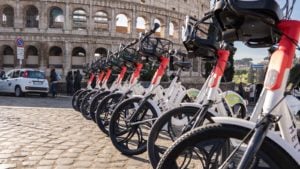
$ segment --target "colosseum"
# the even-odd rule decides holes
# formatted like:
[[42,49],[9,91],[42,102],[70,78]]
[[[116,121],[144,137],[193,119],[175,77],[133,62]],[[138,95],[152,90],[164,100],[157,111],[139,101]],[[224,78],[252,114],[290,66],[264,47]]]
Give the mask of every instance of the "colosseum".
[[[154,22],[160,23],[161,27],[155,35],[172,40],[177,48],[184,48],[181,44],[181,35],[185,16],[190,15],[196,17],[200,17],[209,7],[209,1],[201,0],[6,0],[0,2],[0,67],[6,70],[21,66],[17,57],[17,50],[16,39],[21,37],[24,41],[24,58],[22,62],[22,67],[28,67],[41,69],[47,72],[49,71],[49,66],[53,65],[63,76],[68,71],[74,69],[80,69],[83,63],[90,62],[95,58],[105,56],[109,50],[113,50],[121,42],[126,42],[138,37],[138,33],[149,29]],[[190,76],[198,76],[200,67],[198,65],[199,60],[196,57],[193,61],[193,68],[185,75]]]

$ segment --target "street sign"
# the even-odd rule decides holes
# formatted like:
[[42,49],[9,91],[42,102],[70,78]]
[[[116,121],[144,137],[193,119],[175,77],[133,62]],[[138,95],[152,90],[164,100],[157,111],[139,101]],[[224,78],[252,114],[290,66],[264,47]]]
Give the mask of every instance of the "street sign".
[[24,59],[24,47],[17,47],[17,59]]
[[16,40],[16,43],[17,47],[24,47],[24,42],[22,38],[20,37],[19,36]]

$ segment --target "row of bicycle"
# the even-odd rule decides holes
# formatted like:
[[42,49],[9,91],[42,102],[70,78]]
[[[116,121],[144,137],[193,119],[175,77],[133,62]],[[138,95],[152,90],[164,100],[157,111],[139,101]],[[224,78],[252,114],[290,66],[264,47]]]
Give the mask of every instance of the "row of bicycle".
[[[237,168],[241,169],[256,168],[300,168],[300,148],[295,117],[291,112],[293,107],[289,102],[300,102],[286,90],[288,78],[300,33],[300,22],[288,20],[293,6],[287,0],[284,8],[280,9],[276,1],[272,0],[246,1],[232,0],[217,0],[208,14],[199,20],[191,17],[186,17],[185,34],[183,42],[190,56],[200,57],[214,63],[214,68],[194,99],[189,94],[196,91],[192,89],[186,89],[179,80],[181,70],[190,68],[190,63],[182,61],[173,62],[178,68],[177,72],[167,88],[163,88],[160,83],[169,63],[169,56],[180,57],[178,53],[170,51],[171,42],[164,39],[150,37],[158,27],[157,23],[153,29],[128,45],[122,47],[107,60],[94,62],[90,69],[92,75],[87,89],[83,89],[75,94],[72,101],[74,109],[80,111],[85,118],[94,120],[102,132],[108,135],[116,149],[126,155],[136,155],[148,151],[148,156],[153,168]],[[245,103],[239,95],[231,91],[222,92],[219,87],[232,48],[230,44],[235,41],[243,41],[250,47],[264,47],[279,44],[270,60],[263,90],[253,111],[248,114]],[[153,65],[159,65],[148,87],[141,86],[137,79],[143,71],[143,66],[149,63]],[[111,86],[107,88],[107,81],[110,77],[112,70],[119,72],[118,76]],[[95,89],[90,89],[90,81],[97,75],[97,84]],[[127,80],[123,80],[126,72],[132,76]],[[134,45],[138,47],[134,50],[132,49]],[[286,10],[285,16],[282,9]],[[291,89],[298,84],[293,84]]]

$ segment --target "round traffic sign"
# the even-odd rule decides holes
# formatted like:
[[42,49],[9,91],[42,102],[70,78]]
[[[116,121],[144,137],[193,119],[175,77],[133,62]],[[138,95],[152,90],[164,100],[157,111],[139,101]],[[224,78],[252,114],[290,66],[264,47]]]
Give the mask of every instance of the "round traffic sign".
[[19,38],[16,39],[16,43],[17,47],[24,47],[24,43],[23,39],[19,37]]

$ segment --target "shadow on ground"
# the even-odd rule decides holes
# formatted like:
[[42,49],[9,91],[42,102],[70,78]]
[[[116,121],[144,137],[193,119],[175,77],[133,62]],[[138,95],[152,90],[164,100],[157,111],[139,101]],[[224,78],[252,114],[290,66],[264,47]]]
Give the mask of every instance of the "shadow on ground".
[[0,95],[0,106],[15,107],[32,107],[51,108],[72,108],[71,102],[72,98],[71,96],[59,96],[55,98],[49,97],[41,97],[38,95],[29,95],[25,97],[18,97],[6,95]]

